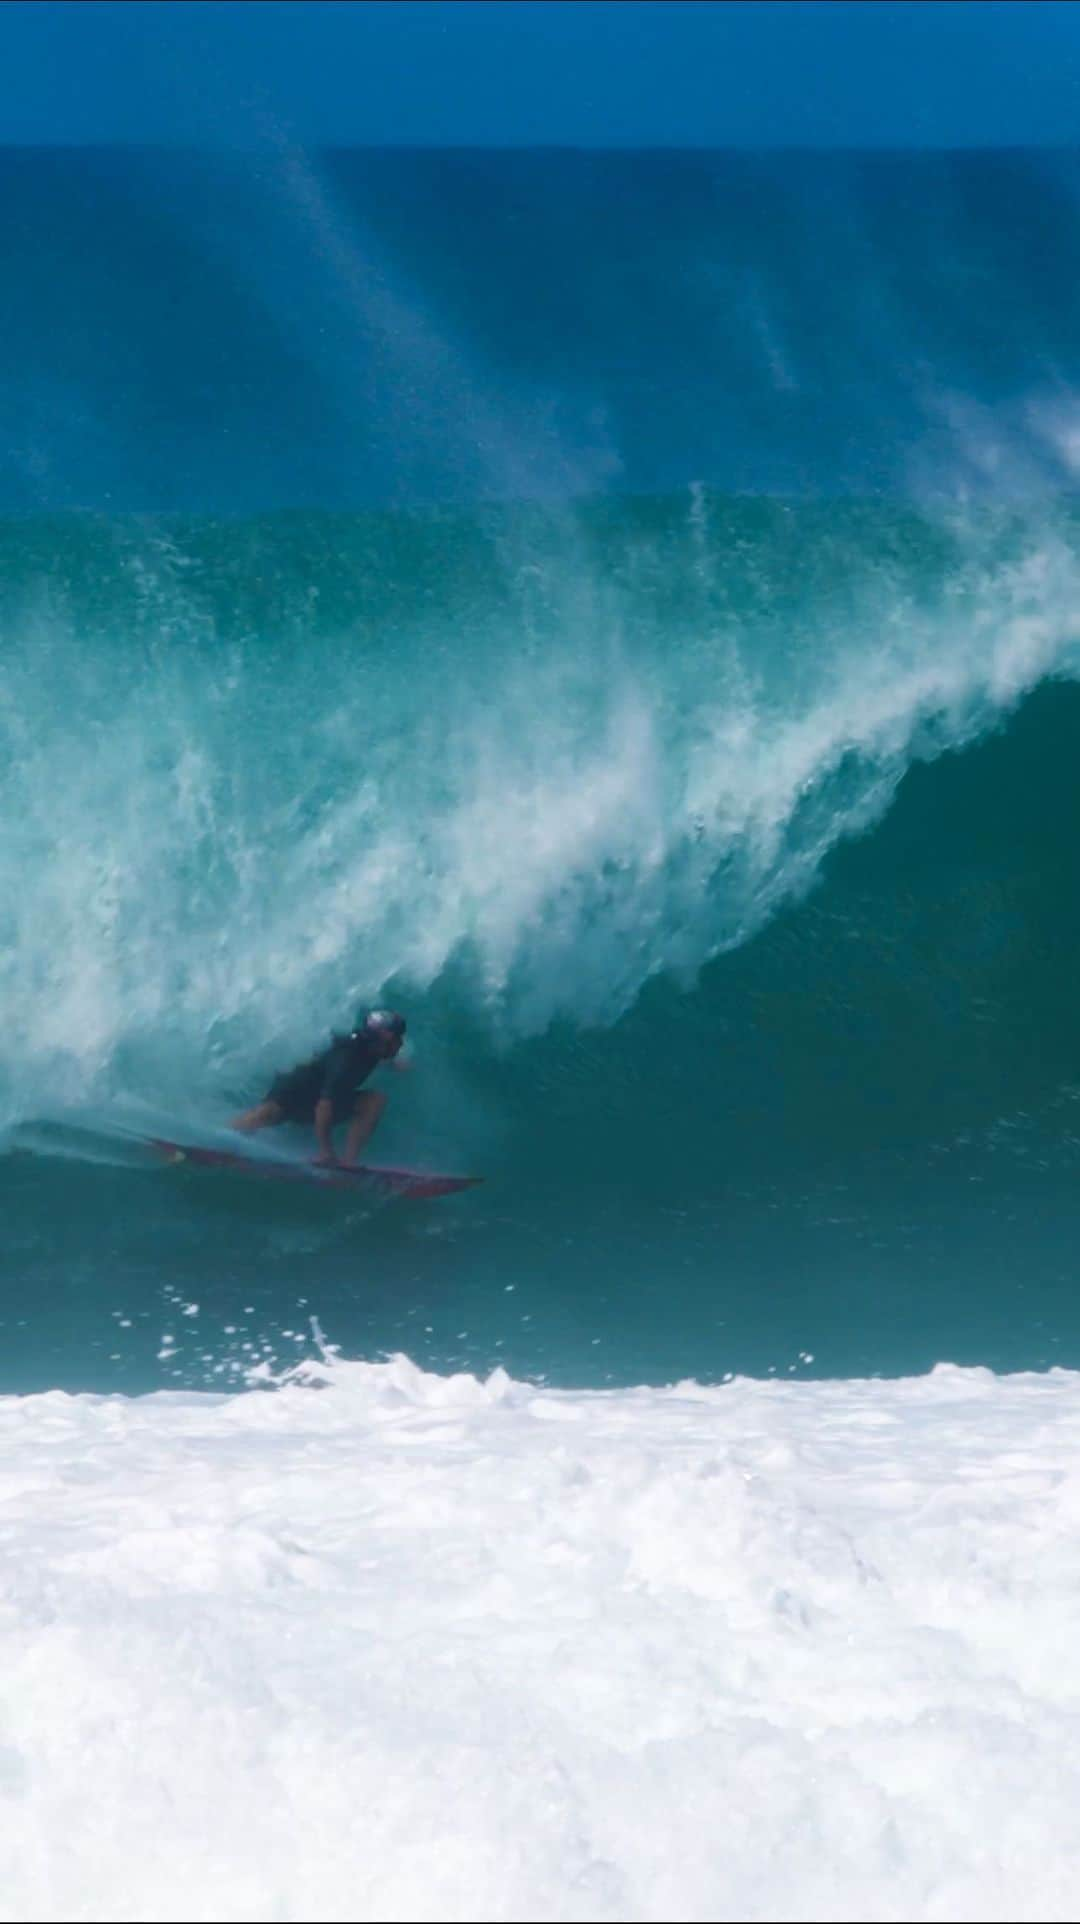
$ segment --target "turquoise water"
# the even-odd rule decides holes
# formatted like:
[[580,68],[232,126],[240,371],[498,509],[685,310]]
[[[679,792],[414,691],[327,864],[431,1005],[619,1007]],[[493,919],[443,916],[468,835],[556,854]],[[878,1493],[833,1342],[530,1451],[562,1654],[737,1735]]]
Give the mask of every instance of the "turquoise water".
[[[920,1370],[943,1358],[1009,1368],[1080,1362],[1073,1241],[1077,1215],[1076,863],[1080,538],[1071,490],[1075,251],[1071,160],[748,162],[657,156],[231,160],[7,155],[11,308],[0,327],[12,453],[0,492],[0,1070],[3,1388],[203,1384],[304,1351],[317,1327],[347,1352],[592,1383]],[[392,1083],[380,1157],[484,1173],[484,1188],[439,1204],[381,1207],[154,1164],[132,1135],[213,1131],[366,998],[408,1011],[414,1073]],[[250,254],[237,252],[238,224],[259,210]]]

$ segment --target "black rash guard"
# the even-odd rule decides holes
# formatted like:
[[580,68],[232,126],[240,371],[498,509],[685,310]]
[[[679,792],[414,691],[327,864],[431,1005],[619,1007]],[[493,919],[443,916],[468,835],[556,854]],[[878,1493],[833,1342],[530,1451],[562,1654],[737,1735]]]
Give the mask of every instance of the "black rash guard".
[[313,1122],[316,1103],[324,1099],[331,1101],[334,1122],[343,1121],[353,1113],[357,1092],[382,1059],[372,1039],[360,1031],[347,1035],[336,1035],[328,1048],[309,1061],[276,1077],[265,1099],[279,1105],[287,1122]]

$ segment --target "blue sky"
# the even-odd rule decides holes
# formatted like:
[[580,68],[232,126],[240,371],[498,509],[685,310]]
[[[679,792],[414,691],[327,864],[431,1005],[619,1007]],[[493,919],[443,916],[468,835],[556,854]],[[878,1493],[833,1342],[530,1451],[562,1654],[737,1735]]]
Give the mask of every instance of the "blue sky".
[[1080,145],[1080,5],[1070,0],[626,0],[246,0],[9,0],[0,7],[0,142],[166,141],[249,146],[271,133],[311,144],[870,146]]

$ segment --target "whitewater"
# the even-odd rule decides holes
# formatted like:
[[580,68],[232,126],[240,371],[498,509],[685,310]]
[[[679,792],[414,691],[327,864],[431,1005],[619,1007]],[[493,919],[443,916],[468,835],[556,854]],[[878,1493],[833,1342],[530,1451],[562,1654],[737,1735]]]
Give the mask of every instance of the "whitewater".
[[264,1920],[1071,1919],[1080,1872],[1080,1668],[1074,1631],[1080,1599],[1080,1376],[1066,1371],[1008,1378],[941,1365],[920,1381],[695,1385],[583,1395],[493,1376],[429,1376],[401,1357],[372,1366],[325,1356],[271,1389],[266,1375],[236,1396],[161,1393],[138,1399],[48,1394],[0,1403],[4,1555],[0,1569],[0,1917],[15,1919]]

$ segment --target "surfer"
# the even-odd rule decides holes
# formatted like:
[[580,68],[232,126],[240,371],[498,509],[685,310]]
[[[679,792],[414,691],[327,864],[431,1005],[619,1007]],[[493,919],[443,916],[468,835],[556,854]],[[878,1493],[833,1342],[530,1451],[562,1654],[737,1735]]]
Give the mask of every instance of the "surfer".
[[313,1124],[319,1149],[318,1163],[328,1166],[338,1165],[331,1132],[336,1125],[350,1123],[341,1167],[352,1166],[372,1134],[386,1106],[386,1094],[360,1088],[375,1069],[383,1062],[402,1068],[408,1065],[396,1063],[407,1030],[404,1016],[392,1011],[359,1012],[355,1028],[347,1034],[335,1034],[327,1048],[310,1060],[276,1076],[262,1102],[232,1120],[232,1129],[249,1134],[284,1122]]

